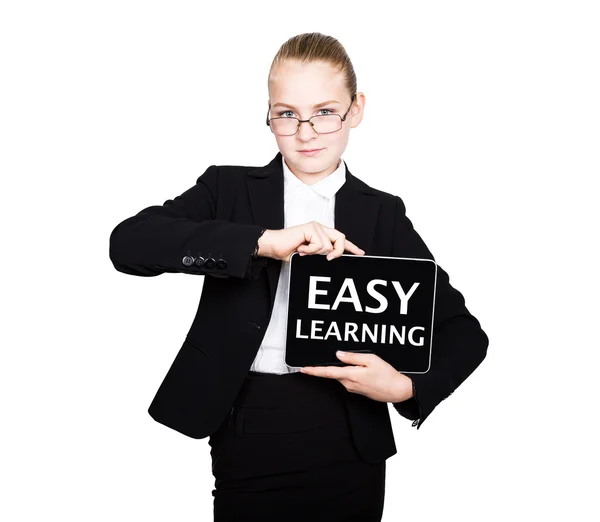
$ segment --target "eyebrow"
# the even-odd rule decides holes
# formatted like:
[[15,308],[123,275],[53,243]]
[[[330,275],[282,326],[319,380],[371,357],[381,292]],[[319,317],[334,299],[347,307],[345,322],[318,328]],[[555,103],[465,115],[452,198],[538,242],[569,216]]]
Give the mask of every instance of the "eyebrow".
[[[337,104],[341,103],[335,100],[331,100],[317,104],[315,104],[313,108],[318,108],[326,105],[333,104]],[[297,108],[292,105],[284,103],[279,102],[272,105],[272,109],[278,106],[284,107],[288,107],[294,109]]]

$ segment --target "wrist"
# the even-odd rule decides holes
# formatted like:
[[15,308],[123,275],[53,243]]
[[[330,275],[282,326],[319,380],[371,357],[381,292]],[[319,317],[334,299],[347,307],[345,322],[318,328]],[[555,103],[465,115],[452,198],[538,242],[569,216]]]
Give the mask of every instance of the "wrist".
[[402,402],[408,400],[414,396],[414,388],[412,379],[409,377],[399,372],[398,371],[397,383],[396,387],[395,400],[391,402]]
[[265,257],[269,257],[270,251],[268,240],[269,240],[269,233],[272,231],[266,228],[260,237],[259,237],[257,245],[258,247],[257,252],[257,256]]

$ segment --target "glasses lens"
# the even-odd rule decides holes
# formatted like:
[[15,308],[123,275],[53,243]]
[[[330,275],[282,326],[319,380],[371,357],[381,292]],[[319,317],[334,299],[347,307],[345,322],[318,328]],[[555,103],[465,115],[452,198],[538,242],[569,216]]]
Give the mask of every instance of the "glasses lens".
[[313,123],[315,131],[320,134],[328,133],[337,131],[341,129],[341,117],[335,113],[331,115],[327,115],[315,116],[311,118],[311,122]]
[[[336,114],[329,115],[315,116],[310,119],[315,131],[320,134],[335,132],[341,129],[342,125],[341,117]],[[297,132],[299,120],[296,118],[287,118],[281,117],[270,119],[270,126],[273,133],[279,135],[293,135]]]
[[298,118],[272,118],[270,121],[270,125],[271,129],[274,134],[283,135],[293,135],[296,133],[298,126]]

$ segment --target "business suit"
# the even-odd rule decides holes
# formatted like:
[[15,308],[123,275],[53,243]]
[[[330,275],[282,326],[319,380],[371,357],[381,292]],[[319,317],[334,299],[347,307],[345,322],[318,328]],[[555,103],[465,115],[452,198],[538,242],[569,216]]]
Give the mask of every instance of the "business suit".
[[[179,272],[207,276],[196,315],[179,351],[149,407],[149,414],[157,421],[192,438],[205,438],[217,429],[230,410],[257,352],[270,318],[282,261],[269,258],[252,258],[251,254],[262,229],[280,229],[284,227],[283,179],[280,152],[270,163],[262,167],[212,165],[199,177],[195,186],[161,206],[150,206],[117,225],[110,235],[110,257],[116,269],[130,275],[155,276],[167,272]],[[488,340],[477,319],[467,310],[462,294],[450,285],[447,273],[438,265],[431,369],[426,374],[408,374],[415,384],[418,401],[413,398],[393,405],[398,412],[419,427],[439,403],[453,392],[485,358]],[[434,258],[405,215],[405,207],[400,197],[370,187],[347,169],[345,183],[336,194],[335,228],[370,255]],[[395,454],[396,449],[387,403],[372,400],[362,395],[348,392],[345,396],[356,450],[366,462],[377,463]]]

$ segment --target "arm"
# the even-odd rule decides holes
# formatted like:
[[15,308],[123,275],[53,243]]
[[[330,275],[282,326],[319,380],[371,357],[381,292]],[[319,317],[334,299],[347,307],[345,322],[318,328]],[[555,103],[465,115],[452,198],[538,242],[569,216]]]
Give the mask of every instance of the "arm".
[[[403,416],[414,421],[413,425],[418,429],[439,403],[450,395],[476,369],[486,356],[489,339],[482,329],[478,320],[467,310],[463,295],[450,285],[448,274],[438,265],[437,274],[431,366],[428,372],[423,374],[404,374],[413,381],[413,398],[392,405]],[[434,259],[432,255],[406,215],[405,205],[401,199],[396,196],[396,218],[394,236],[393,256]]]
[[[141,276],[156,276],[166,272],[178,272],[219,277],[258,278],[267,261],[266,257],[253,257],[253,253],[264,228],[258,225],[238,223],[215,219],[218,189],[218,167],[212,164],[197,180],[196,185],[161,206],[151,206],[119,223],[110,234],[109,256],[116,270],[127,274]],[[225,260],[215,266],[200,266],[194,262],[197,257]]]

